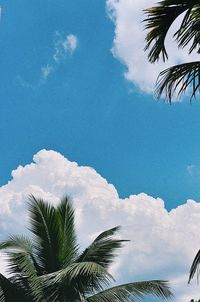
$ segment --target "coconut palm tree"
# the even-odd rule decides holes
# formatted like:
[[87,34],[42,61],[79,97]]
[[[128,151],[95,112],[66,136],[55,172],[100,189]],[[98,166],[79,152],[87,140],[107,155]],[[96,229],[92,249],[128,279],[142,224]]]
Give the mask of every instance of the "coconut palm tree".
[[[189,47],[189,55],[193,52],[200,53],[200,2],[197,0],[162,0],[155,6],[145,10],[146,19],[144,20],[146,29],[148,30],[146,37],[146,45],[145,50],[149,50],[148,58],[151,63],[154,63],[161,58],[164,62],[168,59],[168,55],[165,43],[165,40],[168,32],[175,20],[182,15],[182,20],[177,31],[174,32],[174,38],[179,48]],[[196,61],[194,62],[187,62],[173,66],[161,72],[158,78],[156,86],[156,93],[159,99],[163,94],[170,103],[174,94],[179,97],[189,89],[190,99],[191,100],[196,97],[197,91],[199,94],[200,88],[200,61]]]
[[8,272],[10,276],[6,277],[0,274],[0,301],[11,302],[48,301],[73,302],[77,301],[92,302],[116,302],[135,301],[136,298],[142,298],[147,295],[152,295],[161,298],[167,299],[173,297],[167,281],[158,280],[136,282],[120,285],[114,287],[108,288],[108,286],[114,279],[108,271],[110,265],[113,261],[117,251],[121,248],[126,240],[116,239],[115,234],[119,231],[119,227],[115,227],[100,234],[84,251],[80,252],[75,231],[74,214],[74,210],[71,203],[68,198],[64,198],[56,207],[49,203],[31,196],[29,203],[29,229],[33,235],[29,238],[23,235],[19,236],[14,235],[0,244],[0,249],[5,251],[8,258]]

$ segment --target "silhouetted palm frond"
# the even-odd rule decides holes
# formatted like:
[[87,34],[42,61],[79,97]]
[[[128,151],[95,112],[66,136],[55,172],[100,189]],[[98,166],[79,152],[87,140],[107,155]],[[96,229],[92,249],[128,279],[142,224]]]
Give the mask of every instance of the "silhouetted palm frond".
[[176,65],[165,70],[161,72],[158,78],[156,86],[156,95],[159,99],[162,96],[168,101],[171,103],[173,97],[179,97],[186,93],[187,88],[191,88],[192,92],[191,91],[190,101],[191,99],[196,97],[196,93],[200,91],[200,62],[190,62],[192,63],[187,63]]
[[199,250],[196,255],[191,266],[190,271],[188,283],[190,283],[191,279],[193,278],[195,274],[197,274],[197,278],[199,278],[199,273],[200,273],[199,269],[200,261],[200,250]]

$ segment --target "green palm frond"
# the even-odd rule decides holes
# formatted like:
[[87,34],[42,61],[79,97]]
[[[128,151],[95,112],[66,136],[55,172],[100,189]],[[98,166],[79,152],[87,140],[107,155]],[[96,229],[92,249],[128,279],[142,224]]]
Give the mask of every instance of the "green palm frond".
[[78,247],[75,229],[74,218],[75,220],[74,214],[74,210],[70,201],[68,197],[66,197],[61,200],[61,203],[57,206],[56,211],[58,215],[59,227],[59,236],[60,246],[59,255],[60,267],[65,267],[71,263],[77,256],[78,251]]
[[0,302],[5,302],[9,301],[16,302],[20,301],[21,302],[28,302],[30,301],[28,297],[26,295],[24,289],[19,287],[1,274],[0,275]]
[[31,254],[32,252],[32,241],[27,237],[23,235],[12,235],[14,236],[10,236],[8,240],[4,241],[3,240],[0,244],[0,250],[5,249],[13,249],[21,251],[26,251],[26,252]]
[[41,286],[37,277],[37,271],[38,265],[33,254],[33,248],[31,240],[25,236],[14,235],[16,236],[11,236],[7,241],[0,242],[0,249],[6,253],[8,257],[8,266],[9,272],[15,279],[15,283],[21,286],[28,287],[29,289],[29,294],[33,296],[34,301],[42,301],[41,299],[42,295]]
[[[39,302],[43,301],[43,294],[42,285],[40,280],[38,277],[37,272],[30,257],[27,253],[15,253],[15,262],[17,265],[19,269],[20,273],[19,277],[19,281],[21,284],[25,283],[28,289],[28,295],[31,296],[34,302]],[[17,279],[16,282],[17,284]]]
[[190,267],[189,279],[188,283],[190,283],[191,279],[193,279],[194,275],[197,274],[197,280],[199,277],[199,273],[200,273],[199,269],[200,261],[200,250],[199,250],[196,255],[193,261],[191,268]]
[[196,61],[198,62],[193,62],[176,65],[165,70],[161,72],[158,78],[156,88],[156,94],[159,99],[162,95],[163,96],[171,103],[172,99],[175,94],[179,97],[185,93],[187,89],[191,89],[190,97],[190,101],[191,100],[196,97],[196,93],[199,92],[200,88],[200,62]]
[[[188,23],[191,16],[192,9],[199,4],[199,0],[163,0],[158,3],[158,5],[144,10],[146,17],[144,21],[146,23],[145,27],[148,31],[146,38],[146,45],[145,50],[150,50],[148,56],[150,62],[152,63],[158,60],[162,56],[164,62],[168,57],[167,51],[165,45],[165,40],[168,32],[170,28],[173,23],[182,13],[186,12],[182,22],[179,30],[175,35],[178,39],[180,46],[183,42],[181,42],[182,37],[186,32],[187,27],[188,29]],[[198,39],[194,40],[197,41]]]
[[116,255],[116,251],[122,247],[122,244],[129,240],[121,240],[113,238],[114,234],[119,231],[120,227],[119,226],[114,228],[113,228],[103,232],[95,239],[89,247],[85,249],[85,250],[80,256],[77,261],[79,262],[86,261],[91,261],[99,264],[106,268],[112,263],[114,258]]
[[[19,256],[20,253],[28,255],[32,261],[37,271],[40,272],[41,270],[39,266],[35,257],[33,249],[33,245],[31,239],[23,235],[12,235],[14,236],[10,236],[9,239],[0,243],[0,250],[4,250],[5,253],[8,252],[10,263],[13,262],[12,271],[9,272],[13,274],[18,273],[19,273],[19,269],[16,270],[17,267],[15,259],[15,254],[16,252]],[[15,252],[11,253],[11,250]],[[14,257],[14,259],[11,258]]]
[[58,283],[63,283],[63,281],[67,279],[70,282],[74,280],[82,278],[84,282],[84,278],[88,278],[92,277],[93,278],[97,276],[107,285],[112,279],[114,282],[114,279],[110,273],[102,266],[94,262],[82,262],[78,263],[74,263],[63,269],[59,271],[50,274],[44,275],[46,281],[45,282],[49,283],[49,279],[51,283],[55,283],[60,284]]
[[114,280],[111,274],[109,274],[107,270],[102,266],[92,262],[82,262],[80,263],[74,263],[64,269],[54,273],[50,274],[44,276],[44,289],[46,293],[47,291],[49,296],[57,302],[60,294],[64,292],[64,296],[69,298],[76,297],[81,294],[85,296],[86,295],[93,293],[96,291],[103,290],[107,286],[108,286],[111,280]]
[[42,268],[44,273],[50,273],[56,271],[60,269],[59,254],[60,247],[59,236],[59,221],[58,216],[55,209],[53,205],[43,201],[42,199],[38,199],[31,195],[29,203],[30,225],[29,230],[33,233],[34,237],[34,247],[36,255],[40,262],[39,264]]
[[117,286],[106,290],[90,297],[86,299],[89,302],[122,302],[135,301],[139,298],[143,298],[147,295],[152,295],[158,298],[167,299],[169,299],[173,297],[173,295],[170,289],[168,282],[159,280],[155,280],[151,281],[147,281],[135,282]]

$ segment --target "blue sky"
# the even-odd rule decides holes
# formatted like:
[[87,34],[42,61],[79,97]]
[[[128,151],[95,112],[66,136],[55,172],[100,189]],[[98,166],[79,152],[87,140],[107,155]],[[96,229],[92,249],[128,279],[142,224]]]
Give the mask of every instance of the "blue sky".
[[[140,13],[147,4],[145,0],[69,1],[26,0],[10,1],[2,0],[0,4],[2,8],[2,14],[0,26],[0,143],[0,215],[1,237],[16,229],[20,231],[25,219],[25,199],[30,190],[53,201],[67,192],[75,199],[76,207],[88,217],[80,221],[79,231],[90,235],[91,229],[98,233],[102,227],[110,227],[116,224],[125,224],[124,236],[134,243],[125,253],[119,262],[125,271],[121,279],[141,278],[141,264],[146,278],[160,277],[172,279],[178,292],[177,302],[187,300],[200,292],[199,288],[191,290],[189,294],[186,286],[188,269],[199,245],[200,209],[198,201],[200,193],[200,133],[200,105],[198,100],[190,104],[186,97],[184,101],[174,103],[170,106],[163,101],[156,101],[152,90],[158,70],[164,65],[149,66],[143,52],[144,42],[144,33],[138,21]],[[170,59],[171,65],[177,60],[185,60],[185,55],[174,51],[175,58]],[[95,169],[99,174],[88,168],[79,166],[89,166]],[[94,225],[88,227],[87,221]],[[130,256],[134,261],[129,263]],[[128,198],[132,194],[138,194]]]
[[[167,208],[171,208],[183,202],[188,198],[194,198],[198,200],[200,191],[199,181],[200,177],[192,177],[187,171],[187,165],[198,165],[200,161],[199,150],[200,108],[199,103],[177,103],[170,106],[162,102],[157,102],[151,94],[147,94],[142,92],[124,78],[123,73],[125,67],[112,55],[111,51],[114,34],[114,25],[107,16],[104,1],[56,1],[2,1],[2,14],[0,36],[1,49],[0,56],[1,97],[0,114],[0,139],[1,143],[0,170],[1,185],[6,183],[10,177],[11,170],[30,161],[33,155],[42,148],[53,149],[60,152],[70,159],[76,161],[80,164],[92,166],[109,181],[116,186],[120,195],[124,197],[132,193],[145,192],[155,197],[159,196],[165,199]],[[73,55],[68,57],[60,63],[44,83],[39,84],[42,66],[52,63],[53,50],[56,30],[64,34],[75,34],[78,39],[78,46]]]

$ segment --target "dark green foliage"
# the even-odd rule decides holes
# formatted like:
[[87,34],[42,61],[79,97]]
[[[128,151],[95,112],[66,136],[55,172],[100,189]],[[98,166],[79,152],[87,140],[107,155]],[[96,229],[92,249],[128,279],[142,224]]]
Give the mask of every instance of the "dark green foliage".
[[[189,45],[189,54],[193,52],[200,53],[200,4],[198,0],[162,0],[155,6],[145,10],[146,17],[145,21],[145,27],[148,31],[146,38],[146,45],[145,50],[149,50],[148,58],[151,63],[158,61],[161,57],[165,62],[168,58],[168,54],[166,49],[165,40],[168,32],[175,20],[183,13],[183,17],[180,26],[176,32],[174,32],[174,38],[177,43],[178,47],[183,48]],[[159,98],[163,95],[170,103],[173,96],[179,97],[185,93],[188,88],[190,95],[190,100],[196,97],[197,92],[199,92],[200,78],[200,61],[188,63],[179,64],[161,72],[158,78],[156,89],[157,97]]]
[[77,242],[74,221],[74,210],[68,198],[64,198],[57,207],[33,196],[31,196],[29,203],[30,230],[32,234],[31,239],[24,236],[12,236],[6,241],[0,243],[0,250],[4,250],[8,256],[8,271],[10,275],[9,279],[0,274],[0,302],[49,302],[58,301],[62,302],[66,301],[71,302],[79,301],[98,302],[107,302],[114,301],[118,302],[133,301],[137,298],[142,298],[146,295],[150,294],[160,298],[168,299],[173,296],[167,282],[158,280],[152,281],[135,282],[106,289],[114,280],[108,269],[125,240],[116,239],[114,236],[119,231],[119,227],[115,227],[100,234],[91,244],[91,245],[80,254]]

